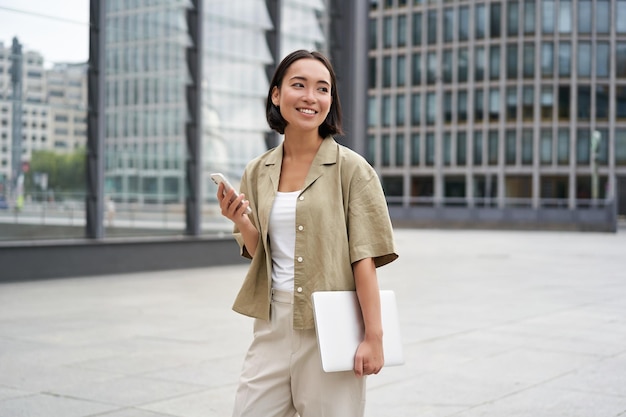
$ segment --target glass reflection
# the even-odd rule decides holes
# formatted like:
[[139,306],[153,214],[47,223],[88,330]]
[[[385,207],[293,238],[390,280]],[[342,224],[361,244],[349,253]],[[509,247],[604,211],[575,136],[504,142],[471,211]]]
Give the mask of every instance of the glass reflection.
[[86,178],[87,108],[87,71],[89,28],[89,3],[75,1],[68,5],[58,1],[42,2],[14,2],[14,8],[4,7],[0,10],[0,136],[0,240],[20,240],[74,238],[84,238]]

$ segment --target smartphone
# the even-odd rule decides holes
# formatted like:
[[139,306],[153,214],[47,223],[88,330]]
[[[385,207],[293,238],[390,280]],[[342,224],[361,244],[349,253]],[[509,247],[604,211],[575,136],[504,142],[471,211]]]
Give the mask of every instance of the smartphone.
[[[234,195],[235,199],[238,195],[239,197],[239,192],[233,187],[222,173],[212,173],[210,176],[213,181],[216,185],[223,183],[225,192],[227,192],[233,189],[235,190]],[[251,214],[252,212],[251,208],[248,206],[246,209],[245,213],[247,214]]]

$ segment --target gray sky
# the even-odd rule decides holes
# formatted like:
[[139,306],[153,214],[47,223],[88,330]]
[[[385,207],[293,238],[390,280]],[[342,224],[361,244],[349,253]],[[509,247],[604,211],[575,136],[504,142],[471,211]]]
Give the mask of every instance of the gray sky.
[[17,36],[24,50],[35,50],[43,55],[46,66],[50,66],[52,62],[73,62],[88,61],[89,19],[89,0],[0,0],[0,41],[6,47],[11,45],[13,37]]

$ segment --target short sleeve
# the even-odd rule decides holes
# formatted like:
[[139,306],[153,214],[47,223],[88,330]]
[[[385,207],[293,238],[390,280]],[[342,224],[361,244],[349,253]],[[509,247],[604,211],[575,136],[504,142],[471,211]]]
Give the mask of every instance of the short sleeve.
[[355,172],[350,182],[350,188],[347,215],[351,263],[367,258],[373,258],[377,268],[393,261],[398,258],[395,247],[392,226],[384,193],[377,174],[370,165],[364,162]]

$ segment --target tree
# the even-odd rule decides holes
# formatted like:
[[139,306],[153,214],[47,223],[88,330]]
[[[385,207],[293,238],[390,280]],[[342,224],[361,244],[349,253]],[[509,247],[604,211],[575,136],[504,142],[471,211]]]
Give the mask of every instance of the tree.
[[84,149],[79,149],[71,153],[59,153],[48,150],[41,150],[33,151],[30,163],[30,167],[25,179],[25,188],[27,192],[31,192],[42,191],[41,185],[35,180],[43,174],[47,174],[47,189],[51,189],[57,192],[71,193],[78,192],[84,192],[86,179],[85,172],[86,167],[85,156],[86,154]]

